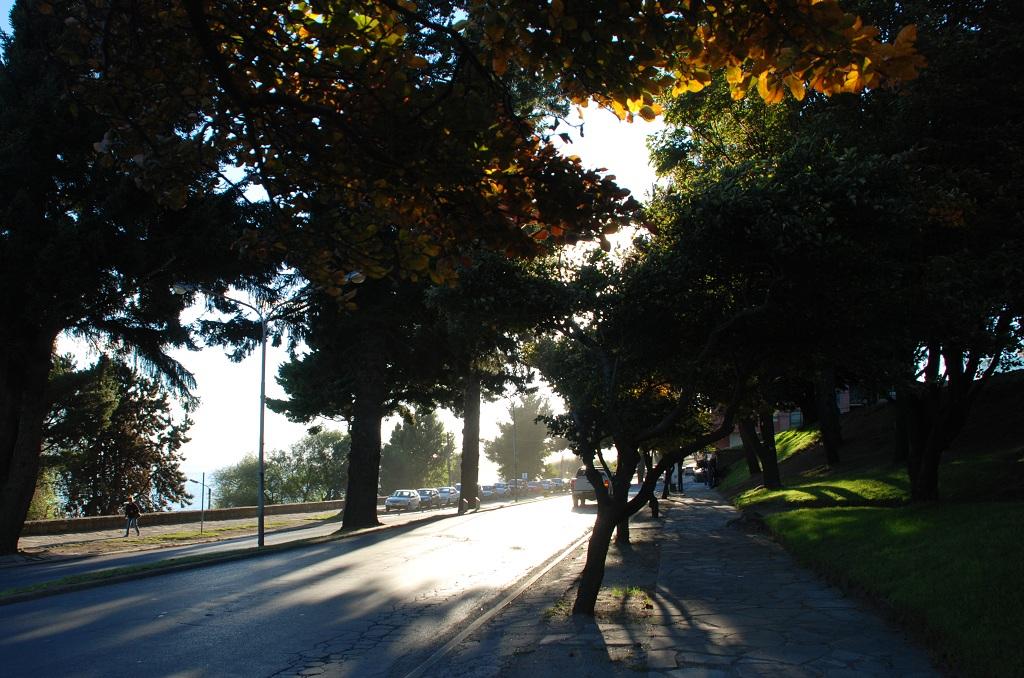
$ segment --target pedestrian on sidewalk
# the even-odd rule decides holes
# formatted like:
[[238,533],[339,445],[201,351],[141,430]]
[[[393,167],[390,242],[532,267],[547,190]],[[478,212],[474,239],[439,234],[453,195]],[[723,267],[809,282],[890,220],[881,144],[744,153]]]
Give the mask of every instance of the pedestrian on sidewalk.
[[139,505],[135,502],[134,497],[130,495],[128,502],[122,507],[126,517],[126,530],[125,537],[129,536],[130,530],[134,527],[137,535],[140,534],[138,523],[141,512]]

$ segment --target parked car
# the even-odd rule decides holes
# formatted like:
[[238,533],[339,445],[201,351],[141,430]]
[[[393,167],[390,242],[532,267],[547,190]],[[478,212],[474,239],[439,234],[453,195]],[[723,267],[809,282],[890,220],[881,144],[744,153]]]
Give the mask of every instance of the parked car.
[[553,478],[549,480],[552,487],[551,491],[557,493],[563,493],[568,486],[567,482],[560,478]]
[[545,491],[540,481],[528,481],[526,490],[529,494],[536,495],[542,494]]
[[510,486],[506,483],[502,482],[498,482],[493,485],[494,493],[496,498],[504,498],[510,496],[512,493]]
[[452,506],[457,504],[458,500],[458,491],[453,487],[441,487],[436,489],[439,495],[442,506]]
[[494,485],[480,485],[480,498],[481,502],[489,500],[495,498]]
[[422,509],[440,508],[441,504],[440,496],[437,490],[433,488],[419,488],[417,491],[420,497]]
[[395,491],[385,499],[385,511],[389,512],[392,510],[400,511],[404,510],[408,511],[420,508],[421,501],[420,494],[415,490],[401,489]]
[[551,480],[547,479],[542,479],[544,480],[539,481],[541,487],[544,493],[548,493],[553,492],[554,486]]

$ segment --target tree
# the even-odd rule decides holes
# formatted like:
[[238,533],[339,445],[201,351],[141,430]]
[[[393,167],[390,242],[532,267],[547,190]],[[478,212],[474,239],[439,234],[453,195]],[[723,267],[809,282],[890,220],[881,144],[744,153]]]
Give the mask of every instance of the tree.
[[[1022,128],[1013,121],[1013,112],[1024,104],[1024,87],[1012,74],[1012,64],[1024,55],[1018,36],[1024,25],[1024,13],[1019,3],[993,0],[969,3],[908,3],[882,18],[886,26],[908,18],[921,22],[923,45],[932,63],[923,80],[909,85],[904,97],[873,96],[866,107],[873,120],[886,119],[874,141],[889,152],[906,155],[908,170],[920,182],[910,196],[922,225],[912,256],[904,262],[897,329],[899,368],[891,373],[900,415],[899,443],[907,463],[913,500],[926,501],[939,498],[938,469],[943,453],[961,429],[979,393],[994,372],[1012,362],[1021,345],[1021,320],[1024,315],[1022,255],[1022,197],[1017,189],[1024,173]],[[936,86],[971,105],[959,106],[933,90]],[[881,13],[889,9],[868,4],[867,9]],[[970,61],[958,57],[970,53]]]
[[36,488],[27,515],[27,520],[41,520],[61,517],[62,513],[59,496],[56,489],[57,479],[54,470],[49,468],[43,468],[39,474]]
[[238,194],[212,190],[217,174],[209,169],[186,188],[184,209],[169,211],[139,187],[136,181],[99,157],[92,145],[101,142],[107,126],[73,94],[82,83],[61,58],[51,38],[66,27],[65,18],[37,11],[44,7],[20,1],[11,13],[14,37],[4,36],[0,78],[0,273],[4,292],[0,302],[0,553],[14,552],[38,476],[54,341],[63,331],[91,339],[117,354],[131,354],[183,393],[193,384],[192,376],[167,356],[165,348],[191,344],[189,332],[178,320],[185,301],[172,295],[169,287],[177,281],[222,280],[257,267],[242,263],[232,248],[245,228],[259,230],[258,210],[240,207]]
[[[216,508],[227,508],[241,506],[256,506],[258,502],[258,484],[259,462],[255,453],[249,453],[238,462],[230,466],[216,470],[213,474],[213,485],[217,488],[214,494]],[[264,472],[268,473],[274,463],[273,455],[269,455],[266,460]]]
[[[751,411],[802,403],[810,418],[820,423],[828,463],[838,463],[841,437],[834,397],[838,384],[869,383],[880,375],[886,333],[864,331],[878,315],[878,300],[889,297],[892,265],[908,252],[896,234],[907,231],[913,221],[904,197],[907,181],[901,164],[882,155],[843,151],[815,122],[814,112],[820,108],[853,109],[855,96],[823,103],[820,97],[770,107],[756,100],[732,101],[724,87],[718,85],[670,104],[665,117],[671,127],[653,146],[660,171],[673,182],[655,198],[647,213],[663,233],[676,233],[676,247],[699,248],[709,271],[725,270],[772,303],[757,333],[772,355],[758,380],[759,402]],[[862,124],[855,109],[843,120],[852,129]],[[876,247],[883,240],[892,244],[888,249]]]
[[[628,542],[628,518],[651,500],[657,478],[692,452],[703,449],[729,432],[744,389],[760,356],[743,338],[762,310],[760,299],[731,286],[729,276],[707,277],[685,251],[659,247],[657,237],[620,264],[598,252],[572,276],[567,292],[579,301],[558,332],[536,343],[530,358],[566,403],[569,413],[549,419],[549,426],[572,442],[597,496],[598,512],[573,610],[577,614],[592,614],[603,577],[605,560],[613,532],[619,542]],[[630,500],[628,487],[641,464],[648,469],[639,493]],[[618,455],[614,471],[601,451],[608,440],[614,444]],[[603,485],[601,470],[611,478],[610,490]],[[653,455],[656,444],[662,453],[656,464]]]
[[158,381],[141,375],[122,362],[103,356],[94,365],[80,373],[56,374],[53,387],[55,395],[44,436],[48,466],[54,469],[65,513],[74,516],[114,515],[131,494],[145,512],[155,512],[191,498],[185,490],[185,476],[180,470],[180,447],[188,440],[186,433],[192,423],[187,416],[177,424],[173,421],[169,395]]
[[343,498],[347,481],[347,461],[351,446],[350,435],[337,430],[321,429],[308,434],[291,446],[281,465],[285,468],[282,492],[286,501],[296,502],[329,501]]
[[480,445],[479,416],[481,397],[499,396],[509,383],[520,390],[526,386],[521,349],[523,338],[540,327],[549,325],[564,313],[565,302],[560,295],[560,285],[554,282],[550,261],[543,260],[528,262],[481,251],[474,254],[472,264],[459,269],[459,285],[452,287],[437,287],[428,291],[427,302],[437,313],[444,329],[451,362],[451,371],[461,387],[461,400],[448,403],[455,411],[462,413],[464,422],[461,461],[461,493],[460,512],[478,506],[479,458]]
[[[813,384],[815,404],[830,464],[839,460],[835,451],[841,439],[833,398],[836,384],[862,383],[885,393],[895,389],[900,416],[899,434],[915,500],[937,498],[938,462],[989,376],[1020,347],[1020,204],[1012,187],[1021,175],[1020,128],[1008,122],[1024,93],[1005,68],[1022,55],[1014,37],[1023,22],[1018,4],[994,1],[973,3],[860,3],[888,34],[895,34],[901,24],[916,21],[930,66],[920,80],[906,84],[898,94],[882,90],[827,100],[810,97],[786,115],[766,115],[755,103],[731,102],[720,92],[679,100],[668,113],[678,126],[658,153],[677,181],[656,203],[662,229],[690,230],[685,247],[706,248],[708,269],[733,271],[773,296],[777,326],[764,325],[758,337],[775,343],[772,370],[759,379],[764,385],[790,380],[789,400],[797,384]],[[973,102],[967,116],[961,101]],[[957,55],[973,54],[969,65]]]
[[454,451],[454,441],[434,411],[421,410],[414,411],[407,420],[399,423],[392,432],[389,442],[383,447],[381,467],[381,488],[384,493],[389,493],[395,489],[444,486],[448,484],[448,471]]
[[377,525],[377,496],[381,459],[381,425],[385,416],[399,411],[408,404],[429,406],[437,401],[451,398],[444,375],[448,355],[443,333],[432,311],[424,304],[425,283],[384,279],[366,281],[360,291],[360,302],[372,308],[372,312],[352,312],[339,307],[332,296],[324,294],[314,297],[304,335],[309,352],[282,366],[278,379],[290,397],[287,401],[268,400],[268,406],[296,421],[309,421],[320,416],[347,419],[351,438],[343,529]]
[[[266,456],[264,465],[266,501],[271,504],[316,502],[342,499],[347,477],[346,466],[350,443],[347,433],[329,429],[312,431],[291,446],[287,451],[275,450]],[[259,461],[254,453],[249,453],[235,464],[215,471],[213,483],[216,487],[217,508],[258,505],[258,485]]]
[[501,477],[506,479],[517,478],[524,473],[531,479],[537,479],[545,475],[545,459],[551,452],[565,447],[566,441],[549,433],[547,427],[538,418],[549,417],[551,413],[550,407],[543,399],[535,395],[526,395],[517,403],[512,404],[510,410],[511,417],[509,422],[500,422],[498,426],[499,430],[497,437],[485,443],[485,454],[488,459],[498,465]]
[[[834,0],[783,0],[760,12],[743,3],[709,4],[678,1],[639,5],[593,0],[569,8],[564,2],[544,3],[365,0],[355,3],[318,2],[301,6],[147,0],[126,6],[110,2],[75,3],[69,7],[62,52],[82,69],[87,101],[113,119],[105,151],[119,164],[145,158],[141,179],[173,201],[191,170],[188,156],[165,153],[169,128],[192,141],[195,157],[214,164],[219,159],[251,168],[269,193],[280,228],[258,240],[260,247],[284,246],[294,264],[318,286],[339,290],[346,272],[359,269],[377,277],[395,271],[449,280],[466,245],[529,255],[550,238],[564,243],[579,237],[597,237],[632,218],[636,206],[614,183],[557,154],[536,132],[534,121],[516,105],[515,85],[524,81],[551,83],[580,106],[592,98],[624,118],[656,116],[655,95],[701,90],[712,72],[725,69],[735,96],[756,88],[765,100],[776,101],[785,93],[859,91],[891,79],[913,77],[919,64],[910,27],[888,45],[878,43],[875,30],[840,9]],[[321,204],[334,217],[313,225],[309,217]],[[408,235],[395,244],[382,225]]]

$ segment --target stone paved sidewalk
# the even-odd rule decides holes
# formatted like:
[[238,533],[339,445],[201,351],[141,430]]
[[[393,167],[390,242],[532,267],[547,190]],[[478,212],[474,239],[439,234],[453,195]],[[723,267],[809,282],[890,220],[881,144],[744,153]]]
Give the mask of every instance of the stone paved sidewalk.
[[[662,521],[638,516],[633,527],[634,545],[627,554],[613,548],[596,620],[576,620],[567,614],[584,553],[575,553],[487,625],[461,643],[444,661],[445,673],[462,678],[604,676],[698,677],[879,677],[923,678],[941,675],[921,648],[861,603],[847,597],[795,563],[785,551],[765,535],[746,530],[737,511],[711,491],[695,486],[687,488],[687,498],[663,502]],[[639,605],[633,594],[639,588],[649,593]]]

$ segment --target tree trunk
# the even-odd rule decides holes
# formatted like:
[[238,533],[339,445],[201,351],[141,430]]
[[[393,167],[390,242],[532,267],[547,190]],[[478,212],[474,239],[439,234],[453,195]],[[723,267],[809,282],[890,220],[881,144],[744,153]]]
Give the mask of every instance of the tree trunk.
[[910,396],[903,390],[899,390],[895,401],[896,413],[894,431],[896,438],[893,455],[893,464],[909,464],[909,459],[911,443],[910,439],[912,428],[910,423],[913,416],[913,406],[910,400]]
[[840,463],[839,450],[843,443],[839,418],[839,412],[835,399],[835,372],[833,367],[822,368],[816,375],[815,388],[816,401],[818,406],[819,422],[823,445],[826,455],[826,461],[829,466],[834,466]]
[[363,368],[357,380],[354,396],[353,414],[350,426],[351,441],[347,490],[342,523],[343,529],[355,529],[380,525],[377,516],[377,502],[381,455],[381,431],[386,393],[385,367],[382,356],[374,350],[361,351],[360,359]]
[[901,421],[898,427],[904,434],[898,444],[905,445],[907,452],[907,468],[910,481],[912,501],[934,501],[939,499],[939,470],[942,454],[963,427],[973,400],[965,387],[958,384],[947,386],[929,384],[902,389],[897,395],[898,415]]
[[605,564],[613,530],[619,521],[616,508],[611,505],[599,503],[597,516],[592,534],[588,545],[587,556],[572,610],[573,615],[586,615],[591,616],[595,615],[596,600],[602,584],[605,570]]
[[762,475],[764,486],[770,490],[781,489],[782,485],[778,464],[778,456],[775,441],[774,420],[772,411],[768,410],[760,416],[761,428],[761,437],[762,443],[760,447],[762,454],[759,458],[762,469]]
[[758,475],[762,472],[756,451],[753,447],[749,446],[744,442],[743,447],[744,451],[744,455],[748,468],[749,475],[752,477]]
[[[665,472],[663,484],[662,499],[668,499],[670,495],[670,488],[672,472],[672,466],[669,466]],[[682,470],[680,466],[679,471],[680,482],[682,477]],[[681,491],[681,482],[680,484],[680,493]]]
[[31,337],[14,339],[8,335],[2,337],[2,354],[0,358],[0,555],[17,553],[18,540],[32,500],[39,471],[43,424],[48,408],[47,387],[54,343],[56,336],[44,334]]
[[630,543],[629,516],[625,509],[629,488],[635,471],[643,465],[638,445],[627,440],[616,440],[616,448],[618,455],[616,471],[612,478],[613,491],[610,499],[615,508],[616,514],[622,516],[616,525],[615,538],[616,544],[625,545]]
[[801,388],[796,403],[801,411],[803,421],[802,428],[808,428],[818,423],[820,419],[818,411],[819,409],[816,395],[817,391],[811,382],[805,388]]
[[[773,443],[770,447],[762,441],[768,439],[768,433],[762,430],[763,439],[759,437],[752,417],[745,417],[739,421],[739,426],[741,438],[746,449],[752,449],[759,460],[762,471],[762,484],[769,489],[780,489],[782,486],[778,468],[777,455]],[[762,428],[771,423],[762,421]]]
[[468,508],[479,508],[478,484],[479,480],[480,416],[480,397],[481,391],[480,380],[474,373],[465,378],[463,395],[464,423],[462,443],[461,481],[461,491],[458,513],[463,514]]
[[[754,460],[754,464],[757,468],[755,475],[762,473],[762,469],[758,460],[763,454],[761,447],[761,442],[757,434],[756,427],[754,420],[750,417],[744,417],[738,421],[737,427],[738,427],[746,458]],[[751,463],[748,460],[748,469]]]

